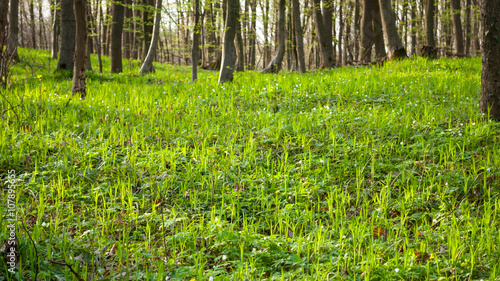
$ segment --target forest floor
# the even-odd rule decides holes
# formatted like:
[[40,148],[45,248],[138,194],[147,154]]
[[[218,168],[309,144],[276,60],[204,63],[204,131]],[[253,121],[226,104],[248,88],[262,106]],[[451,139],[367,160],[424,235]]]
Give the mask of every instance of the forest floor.
[[[139,62],[124,60],[124,74],[109,74],[109,58],[104,58],[105,73],[88,72],[86,100],[71,97],[71,79],[68,73],[52,74],[57,62],[47,52],[20,49],[21,62],[12,67],[11,87],[0,96],[0,171],[2,183],[15,182],[16,229],[21,261],[12,276],[4,260],[0,258],[0,279],[25,280],[36,276],[41,280],[208,280],[211,276],[217,280],[446,280],[497,279],[500,274],[500,124],[488,120],[479,110],[480,58],[427,60],[419,58],[387,63],[381,67],[348,67],[302,74],[285,72],[275,75],[250,71],[237,73],[233,83],[217,85],[218,73],[200,70],[198,82],[191,83],[189,68],[155,64],[156,73],[140,77]],[[9,203],[6,188],[1,198],[0,216],[7,217]],[[9,237],[8,220],[0,221],[0,243]]]

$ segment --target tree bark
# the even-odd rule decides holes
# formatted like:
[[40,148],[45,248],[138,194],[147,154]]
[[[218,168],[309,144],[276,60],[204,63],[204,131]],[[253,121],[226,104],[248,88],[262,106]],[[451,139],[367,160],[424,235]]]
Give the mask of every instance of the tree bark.
[[417,55],[417,42],[416,23],[417,19],[416,17],[417,9],[417,5],[416,1],[411,3],[411,35],[412,55],[415,56]]
[[300,5],[299,0],[293,0],[293,18],[296,40],[297,50],[298,56],[299,70],[301,73],[305,73],[306,71],[305,57],[304,50],[303,38],[301,21],[300,20]]
[[[331,19],[331,7],[327,7],[323,10],[324,14],[322,14],[320,7],[320,0],[313,0],[314,8],[313,6],[316,25],[316,28],[319,39],[321,53],[323,61],[321,62],[323,63],[322,67],[327,68],[331,68],[335,66],[335,63],[333,59],[333,51],[331,29],[332,24]],[[330,2],[325,1],[325,5],[331,5]]]
[[75,38],[76,42],[75,54],[74,55],[75,61],[74,65],[73,74],[72,93],[74,94],[79,93],[83,100],[86,95],[86,84],[85,77],[87,54],[87,32],[88,28],[87,21],[87,0],[74,0],[74,15],[76,22],[76,34]]
[[233,71],[235,64],[235,55],[234,40],[236,35],[238,20],[238,13],[240,4],[238,0],[228,0],[226,23],[223,41],[222,59],[218,83],[224,83],[233,80]]
[[113,2],[112,20],[113,20],[111,28],[112,28],[111,33],[111,73],[122,73],[122,40],[121,42],[122,37],[124,20],[124,11],[123,0],[117,0]]
[[286,42],[285,43],[286,31],[285,23],[286,21],[285,15],[286,9],[286,0],[279,0],[278,24],[277,32],[278,36],[278,50],[274,58],[269,64],[263,71],[263,73],[276,73],[281,70],[283,58],[285,54]]
[[379,4],[376,0],[374,4],[373,21],[373,26],[375,42],[375,57],[377,58],[381,58],[386,56],[386,55],[383,30],[382,25],[382,21],[381,17]]
[[15,61],[19,61],[19,58],[17,50],[18,43],[19,25],[18,26],[19,18],[19,0],[10,0],[9,23],[8,35],[7,48],[7,56],[15,60]]
[[434,0],[427,0],[426,11],[426,33],[427,45],[433,47],[437,46],[436,45],[434,34],[434,25],[435,7]]
[[471,36],[470,37],[471,29],[471,0],[466,0],[465,6],[466,4],[465,11],[465,37],[466,35],[465,44],[465,54],[468,55],[470,54]]
[[29,0],[29,9],[30,19],[31,37],[31,46],[34,50],[35,49],[37,48],[36,35],[35,14],[34,16],[34,0]]
[[500,48],[498,47],[500,43],[500,19],[499,15],[500,7],[500,1],[496,0],[480,0],[481,16],[481,20],[483,28],[482,61],[481,89],[480,108],[483,113],[488,114],[490,118],[500,121]]
[[201,27],[199,22],[200,14],[199,15],[200,7],[200,0],[195,0],[194,3],[194,18],[195,16],[194,23],[193,35],[192,56],[192,79],[193,83],[197,78],[197,68],[199,59],[198,57],[199,49],[200,27]]
[[244,71],[245,65],[245,60],[244,49],[242,33],[241,23],[239,20],[237,23],[237,27],[235,39],[235,45],[237,52],[237,56],[235,66],[235,71]]
[[452,13],[452,17],[454,32],[455,44],[455,48],[457,55],[461,56],[464,55],[464,44],[463,33],[460,15],[461,9],[460,4],[460,0],[451,0]]
[[141,65],[140,73],[145,74],[154,71],[153,64],[155,57],[158,44],[160,29],[161,18],[162,0],[156,0],[156,4],[154,22],[154,27],[153,34],[147,55],[142,66]]
[[60,4],[61,14],[60,12],[61,20],[61,41],[59,53],[59,58],[58,65],[56,71],[61,70],[74,70],[74,62],[73,58],[75,50],[75,36],[76,30],[75,15],[73,11],[73,0],[61,0]]
[[154,0],[143,0],[143,11],[142,15],[143,33],[144,38],[143,42],[142,53],[142,58],[144,61],[147,54],[151,40],[151,35],[153,31],[153,25],[151,25],[152,19],[153,21],[152,16],[150,11],[153,7],[154,4]]
[[[53,31],[52,36],[52,51],[51,55],[53,59],[56,59],[58,56],[59,43],[60,23],[60,12],[59,5],[60,1],[56,0],[55,2],[54,0],[54,16],[52,28]],[[17,1],[19,0],[14,0]]]
[[364,62],[369,62],[371,59],[372,47],[374,43],[373,19],[374,7],[374,0],[363,0],[362,7],[361,29],[360,52],[359,57],[359,61]]
[[391,5],[391,0],[379,0],[379,4],[380,12],[382,20],[383,31],[389,56],[392,59],[398,59],[407,57],[406,51],[403,45],[396,26],[394,14]]

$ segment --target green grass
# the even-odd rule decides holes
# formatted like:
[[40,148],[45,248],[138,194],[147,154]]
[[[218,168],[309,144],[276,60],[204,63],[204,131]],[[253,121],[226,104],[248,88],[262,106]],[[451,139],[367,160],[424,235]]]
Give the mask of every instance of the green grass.
[[[56,64],[46,52],[21,49],[20,56],[25,62],[13,66],[12,85],[0,100],[0,175],[6,182],[8,170],[16,170],[19,250],[21,257],[19,274],[26,280],[38,270],[38,278],[45,280],[78,280],[68,267],[53,263],[48,260],[68,263],[84,280],[207,280],[211,275],[217,280],[403,280],[494,280],[500,277],[500,214],[500,124],[491,121],[479,111],[480,58],[429,60],[419,58],[387,63],[382,67],[351,67],[297,74],[264,75],[258,72],[236,73],[234,82],[217,86],[217,73],[200,70],[198,81],[191,84],[189,68],[157,64],[155,75],[138,76],[139,61],[124,61],[124,74],[109,75],[109,59],[104,57],[104,74],[88,72],[86,100],[71,99],[71,81],[68,74],[51,75]],[[2,220],[0,242],[7,238],[6,223]],[[23,221],[34,243],[29,240]]]

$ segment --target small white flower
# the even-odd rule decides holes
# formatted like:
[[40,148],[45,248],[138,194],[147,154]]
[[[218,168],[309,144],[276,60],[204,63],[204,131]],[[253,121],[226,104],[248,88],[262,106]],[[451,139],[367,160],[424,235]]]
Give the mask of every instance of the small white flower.
[[396,273],[400,271],[399,270],[398,268],[395,268],[395,271]]
[[213,276],[210,276],[208,280],[210,281],[214,281],[214,280]]
[[225,255],[223,255],[222,258],[223,261],[226,261],[227,260],[227,256]]

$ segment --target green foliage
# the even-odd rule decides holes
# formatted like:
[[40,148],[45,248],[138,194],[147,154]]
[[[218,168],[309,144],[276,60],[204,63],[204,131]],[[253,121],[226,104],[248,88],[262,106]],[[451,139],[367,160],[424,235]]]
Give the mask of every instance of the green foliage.
[[[14,67],[14,86],[6,94],[14,104],[22,96],[19,123],[5,100],[1,100],[0,163],[0,175],[6,178],[8,169],[16,169],[18,209],[35,243],[39,257],[38,278],[77,280],[68,268],[48,261],[67,262],[84,280],[159,280],[168,277],[177,280],[207,280],[211,275],[217,280],[327,280],[422,280],[443,278],[453,280],[498,278],[500,233],[499,205],[500,167],[500,126],[481,115],[479,108],[480,59],[430,60],[418,58],[386,63],[382,68],[345,68],[304,74],[288,73],[269,75],[256,72],[235,73],[235,82],[218,86],[216,73],[201,70],[197,83],[190,83],[190,69],[157,64],[155,75],[137,75],[139,63],[132,61],[126,72],[118,75],[89,73],[86,100],[68,100],[71,94],[71,81],[68,77],[26,72],[20,67]],[[19,222],[18,228],[24,280],[36,272],[34,247]],[[5,237],[6,222],[0,223],[2,241]],[[109,60],[104,57],[104,69],[109,69]],[[20,49],[21,59],[27,50]]]

